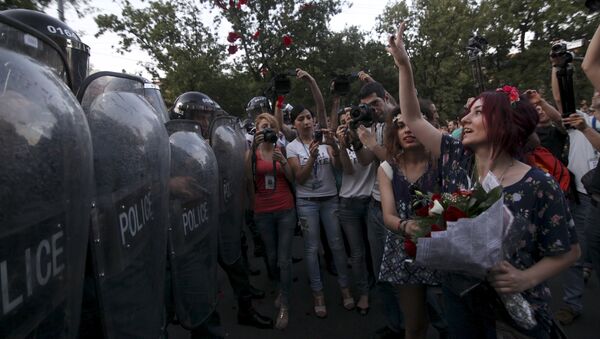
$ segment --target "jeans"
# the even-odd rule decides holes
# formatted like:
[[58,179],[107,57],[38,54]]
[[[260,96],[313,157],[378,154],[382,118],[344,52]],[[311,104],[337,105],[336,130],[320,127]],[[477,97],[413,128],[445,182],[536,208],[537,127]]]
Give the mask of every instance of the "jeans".
[[[295,208],[267,213],[255,213],[254,220],[265,245],[267,264],[270,276],[279,278],[282,305],[289,305],[289,299],[293,276],[292,275],[292,243],[296,221],[296,215]],[[279,267],[279,272],[276,271]]]
[[368,202],[369,203],[371,197],[362,198],[356,197],[354,198],[340,198],[339,221],[349,243],[351,255],[350,262],[352,266],[352,272],[356,288],[360,295],[368,295],[369,290],[368,281],[368,274],[366,265],[365,246],[363,233],[363,229],[366,229]]
[[323,285],[321,280],[318,257],[318,253],[320,241],[320,220],[322,221],[333,256],[338,273],[338,282],[341,288],[346,288],[349,286],[347,265],[347,260],[337,215],[338,207],[338,197],[333,197],[329,199],[320,201],[310,201],[306,199],[297,198],[297,211],[303,232],[304,238],[304,249],[310,284],[312,291],[317,292],[323,290]]
[[[375,279],[378,280],[385,242],[386,236],[386,231],[383,220],[381,205],[378,201],[371,199],[367,213],[367,224],[368,236],[372,259],[373,270],[375,275]],[[403,315],[397,300],[397,291],[392,284],[385,282],[378,282],[376,285],[376,291],[383,303],[385,318],[386,316],[386,326],[397,333],[404,332],[404,322]]]
[[581,249],[582,254],[576,263],[564,272],[564,276],[563,291],[564,295],[563,300],[570,309],[577,313],[581,313],[583,306],[582,301],[585,285],[583,275],[583,268],[586,256],[587,248],[587,244],[585,236],[585,232],[587,219],[592,207],[590,197],[583,194],[579,194],[580,205],[569,200],[570,210],[575,223],[575,228]]
[[589,210],[587,219],[586,232],[586,236],[588,251],[590,257],[595,271],[598,277],[598,281],[600,281],[600,223],[597,221],[600,220],[600,203],[596,203],[596,206],[592,205]]

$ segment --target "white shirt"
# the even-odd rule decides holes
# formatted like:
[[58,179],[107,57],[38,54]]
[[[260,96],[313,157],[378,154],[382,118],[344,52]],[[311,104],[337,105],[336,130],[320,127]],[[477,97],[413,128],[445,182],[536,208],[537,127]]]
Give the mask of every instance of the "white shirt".
[[366,166],[360,164],[354,151],[349,149],[346,149],[349,158],[352,165],[353,174],[349,174],[343,173],[342,180],[339,196],[346,198],[366,196],[370,196],[373,190],[376,177],[376,173],[375,172],[376,166],[372,163]]
[[[318,197],[333,196],[337,195],[336,183],[331,161],[326,145],[321,144],[319,147],[319,155],[315,161],[309,178],[302,184],[296,182],[296,197],[300,198],[305,197]],[[301,167],[306,165],[310,155],[309,144],[303,144],[298,138],[287,145],[286,150],[288,159],[293,158],[297,158]]]
[[[581,178],[589,171],[597,165],[600,153],[596,151],[582,132],[575,129],[568,129],[570,145],[569,152],[569,161],[568,168],[575,176],[575,180],[577,191],[587,195],[587,192],[581,182]],[[592,126],[592,117],[586,114],[583,114],[589,127]]]
[[[385,123],[377,123],[375,126],[376,140],[379,145],[382,146],[384,145],[384,138],[383,134],[385,126]],[[381,196],[379,188],[379,183],[377,177],[378,176],[374,176],[376,177],[374,183],[371,195],[376,201],[381,201]],[[379,165],[374,166],[377,168],[378,166]]]

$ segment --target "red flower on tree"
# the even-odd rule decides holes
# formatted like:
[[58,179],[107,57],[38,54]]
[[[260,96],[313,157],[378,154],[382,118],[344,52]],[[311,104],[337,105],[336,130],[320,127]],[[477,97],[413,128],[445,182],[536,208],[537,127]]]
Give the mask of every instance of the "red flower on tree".
[[256,39],[257,41],[260,35],[260,30],[258,30],[252,35],[252,39],[256,41]]
[[241,37],[238,33],[234,32],[229,32],[227,39],[228,42],[232,43],[234,42]]
[[293,42],[293,39],[288,35],[284,35],[282,39],[282,42],[285,47],[289,47]]
[[230,55],[231,55],[235,54],[238,50],[238,47],[235,45],[231,45],[228,47],[228,51]]

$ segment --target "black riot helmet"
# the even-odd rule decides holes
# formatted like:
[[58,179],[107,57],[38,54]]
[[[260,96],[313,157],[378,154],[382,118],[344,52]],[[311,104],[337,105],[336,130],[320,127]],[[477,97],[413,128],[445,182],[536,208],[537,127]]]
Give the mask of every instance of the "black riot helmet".
[[21,9],[5,10],[1,13],[7,16],[35,29],[49,37],[59,46],[66,56],[72,79],[72,91],[76,94],[84,79],[87,77],[89,69],[89,46],[81,42],[79,36],[67,25],[63,22],[42,12],[31,10]]
[[198,92],[187,92],[180,95],[175,101],[173,106],[169,112],[171,120],[180,119],[194,120],[200,123],[202,130],[202,134],[206,139],[209,127],[209,126],[215,116],[222,114],[223,111],[218,103],[217,103],[204,93]]
[[251,99],[248,103],[246,107],[247,118],[251,119],[253,120],[259,114],[267,112],[271,112],[270,103],[268,99],[264,96],[258,96]]

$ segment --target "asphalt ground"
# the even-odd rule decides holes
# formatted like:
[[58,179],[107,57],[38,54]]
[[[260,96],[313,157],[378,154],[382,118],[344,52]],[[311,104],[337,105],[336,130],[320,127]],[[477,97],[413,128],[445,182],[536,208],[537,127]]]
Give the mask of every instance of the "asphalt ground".
[[[381,299],[373,292],[370,297],[370,313],[366,316],[361,316],[357,312],[344,310],[336,278],[324,270],[322,272],[328,315],[324,320],[314,316],[312,295],[308,284],[305,261],[293,264],[294,280],[291,293],[289,326],[284,331],[274,330],[264,330],[237,325],[237,305],[230,285],[224,272],[219,271],[219,280],[221,291],[218,309],[227,338],[262,339],[270,338],[293,339],[323,339],[327,338],[368,339],[378,329],[385,325]],[[584,310],[581,316],[575,320],[573,324],[563,328],[570,339],[600,339],[600,285],[594,273],[592,279],[588,282],[584,295]],[[267,292],[263,300],[254,300],[255,307],[261,314],[275,317],[278,311],[272,303],[277,295],[277,286],[268,280],[265,265],[261,258],[253,258],[252,253],[252,244],[250,244],[249,258],[252,267],[260,269],[260,276],[251,276],[252,285]],[[553,296],[552,306],[553,312],[561,307],[562,290],[561,292],[562,277],[555,277],[550,283]],[[189,339],[189,332],[178,326],[172,325],[169,328],[169,337],[173,339]],[[293,257],[303,258],[302,237],[295,236],[293,242]],[[433,339],[439,337],[437,332],[431,325],[427,337]]]

